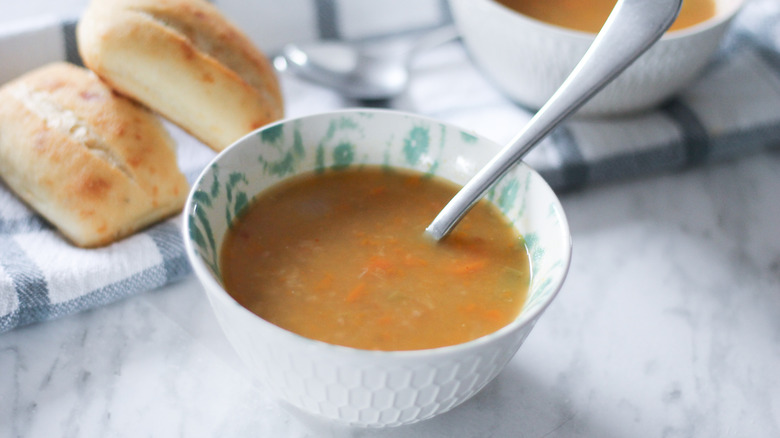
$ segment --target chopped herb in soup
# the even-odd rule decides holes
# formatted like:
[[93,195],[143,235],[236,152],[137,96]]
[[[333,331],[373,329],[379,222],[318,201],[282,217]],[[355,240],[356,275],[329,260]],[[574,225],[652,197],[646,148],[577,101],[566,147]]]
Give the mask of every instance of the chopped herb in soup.
[[357,169],[314,173],[293,178],[260,194],[232,226],[222,247],[221,264],[224,286],[237,301],[267,321],[308,338],[361,349],[388,350],[408,350],[434,348],[466,342],[498,330],[515,319],[523,306],[530,280],[529,261],[523,239],[493,204],[481,200],[445,240],[435,243],[423,233],[426,226],[459,188],[441,179],[400,170],[375,167]]

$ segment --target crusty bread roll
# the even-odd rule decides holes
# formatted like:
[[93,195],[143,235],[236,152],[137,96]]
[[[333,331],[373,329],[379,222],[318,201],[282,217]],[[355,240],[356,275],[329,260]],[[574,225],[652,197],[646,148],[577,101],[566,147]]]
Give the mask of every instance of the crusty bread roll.
[[78,246],[93,247],[107,244],[182,209],[188,190],[188,183],[177,165],[175,145],[159,118],[146,108],[114,92],[89,70],[66,63],[55,63],[34,70],[0,87],[0,176],[13,191]]
[[173,122],[215,150],[220,151],[249,132],[283,116],[283,102],[275,72],[263,53],[213,6],[202,0],[92,0],[80,19],[77,28],[77,41],[81,57],[86,65],[117,90],[143,103]]

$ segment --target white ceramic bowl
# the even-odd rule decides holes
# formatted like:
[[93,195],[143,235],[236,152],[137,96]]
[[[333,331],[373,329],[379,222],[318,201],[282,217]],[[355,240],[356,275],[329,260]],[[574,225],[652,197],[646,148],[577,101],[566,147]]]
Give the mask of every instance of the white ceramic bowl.
[[[538,109],[550,98],[581,59],[595,38],[595,34],[580,32],[545,23],[521,14],[492,0],[449,0],[454,19],[469,54],[486,76],[511,99],[534,110]],[[716,50],[730,22],[742,4],[744,0],[716,0],[717,12],[715,17],[690,28],[669,32],[611,83],[581,108],[577,114],[597,116],[626,114],[652,108],[668,99],[697,77]]]
[[350,110],[282,121],[251,133],[219,154],[195,182],[185,208],[183,230],[188,257],[211,302],[214,312],[229,341],[248,366],[254,377],[279,399],[307,413],[345,425],[369,427],[395,426],[424,420],[448,410],[468,399],[493,379],[510,360],[563,283],[569,265],[571,244],[567,222],[557,197],[541,177],[522,163],[500,181],[489,196],[527,239],[532,263],[532,282],[524,309],[514,322],[490,335],[459,345],[426,350],[390,352],[369,351],[337,346],[304,338],[264,321],[234,301],[221,287],[218,254],[229,223],[255,195],[286,177],[315,169],[379,163],[436,174],[462,184],[498,150],[497,144],[453,126],[410,114],[379,110]]

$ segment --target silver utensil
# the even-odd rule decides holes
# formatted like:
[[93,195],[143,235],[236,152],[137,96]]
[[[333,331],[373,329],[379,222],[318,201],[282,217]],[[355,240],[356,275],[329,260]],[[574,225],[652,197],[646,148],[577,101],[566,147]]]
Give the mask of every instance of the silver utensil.
[[554,128],[579,108],[631,64],[664,34],[678,15],[683,0],[619,0],[603,27],[582,59],[556,92],[519,133],[460,190],[441,211],[424,231],[437,241],[445,237],[478,200],[482,197],[489,187],[520,160]]
[[289,44],[283,47],[280,53],[273,58],[273,63],[278,71],[288,71],[305,79],[333,89],[345,96],[353,99],[372,100],[387,99],[399,95],[406,89],[410,79],[410,69],[409,64],[416,54],[455,39],[458,35],[454,26],[448,25],[429,31],[400,53],[375,53],[364,45],[341,41],[322,41],[306,44]]

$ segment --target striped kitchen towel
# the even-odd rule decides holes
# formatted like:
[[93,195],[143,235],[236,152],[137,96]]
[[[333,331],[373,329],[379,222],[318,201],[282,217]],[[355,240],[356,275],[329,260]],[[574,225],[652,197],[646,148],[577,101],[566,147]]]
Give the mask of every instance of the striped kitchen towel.
[[[780,144],[780,3],[775,0],[750,0],[735,21],[716,57],[700,79],[677,97],[651,113],[618,118],[572,120],[554,131],[526,160],[559,192],[681,169],[753,153],[764,153]],[[26,207],[0,181],[0,332],[35,322],[53,319],[102,305],[170,283],[190,273],[179,231],[178,216],[105,248],[86,250],[70,246],[43,220]],[[478,72],[458,41],[421,53],[414,62],[413,80],[407,92],[395,99],[381,102],[355,102],[284,73],[281,77],[289,117],[348,107],[371,105],[410,111],[453,123],[504,144],[533,116],[530,112],[506,99]],[[367,40],[379,47],[416,36],[419,32],[451,21],[445,0],[318,0],[262,1],[218,0],[214,2],[269,54],[287,42],[337,38]],[[47,62],[62,60],[80,63],[74,40],[75,20],[78,10],[69,18],[38,18],[0,28],[0,84]],[[168,125],[178,143],[180,165],[192,182],[214,153],[184,133]]]

